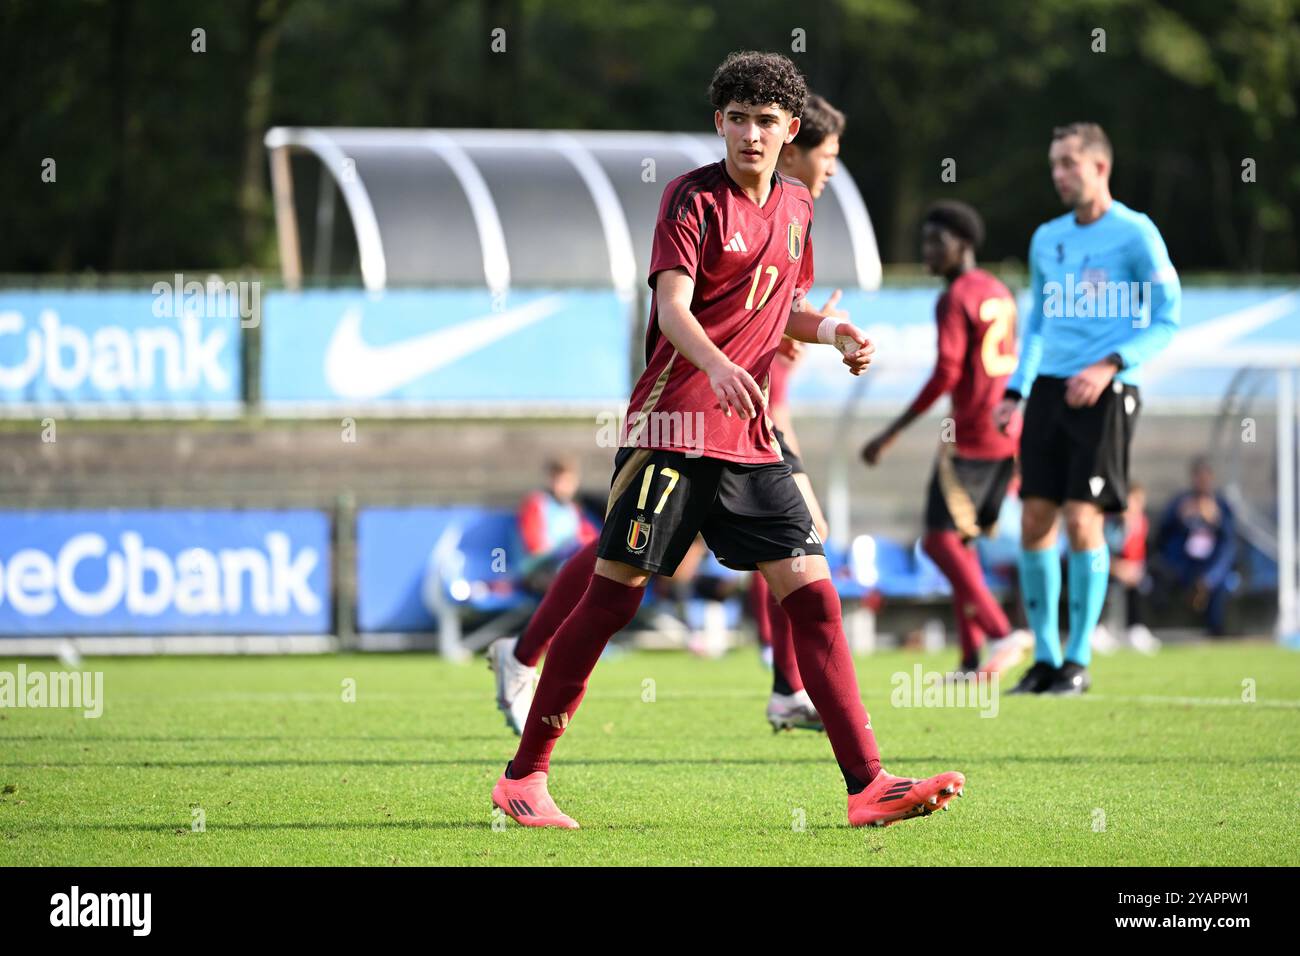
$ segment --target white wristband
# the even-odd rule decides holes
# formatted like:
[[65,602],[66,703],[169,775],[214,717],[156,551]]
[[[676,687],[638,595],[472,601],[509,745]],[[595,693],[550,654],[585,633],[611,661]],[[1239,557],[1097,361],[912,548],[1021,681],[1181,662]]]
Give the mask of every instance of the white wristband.
[[827,316],[820,322],[817,332],[817,338],[819,342],[823,344],[834,345],[836,341],[836,330],[841,321],[838,317],[832,316]]

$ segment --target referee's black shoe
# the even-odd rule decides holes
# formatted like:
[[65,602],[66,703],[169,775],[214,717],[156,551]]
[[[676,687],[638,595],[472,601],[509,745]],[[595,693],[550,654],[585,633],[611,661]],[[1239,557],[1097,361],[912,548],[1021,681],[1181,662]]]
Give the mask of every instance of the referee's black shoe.
[[1090,689],[1091,683],[1086,667],[1072,661],[1066,661],[1056,674],[1055,680],[1048,687],[1044,693],[1059,696],[1077,696]]
[[1056,680],[1059,670],[1048,662],[1036,661],[1021,678],[1019,682],[1007,693],[1012,694],[1040,694],[1046,691]]

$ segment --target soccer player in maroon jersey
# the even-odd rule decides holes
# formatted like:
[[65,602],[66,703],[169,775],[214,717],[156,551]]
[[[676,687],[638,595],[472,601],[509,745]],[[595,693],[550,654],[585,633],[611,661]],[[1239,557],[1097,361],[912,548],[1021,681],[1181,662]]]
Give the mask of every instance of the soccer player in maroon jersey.
[[[618,452],[594,574],[585,593],[555,635],[516,753],[491,792],[494,805],[523,825],[577,828],[577,822],[557,808],[547,789],[550,754],[585,694],[588,679],[608,639],[632,619],[651,573],[671,574],[698,532],[726,566],[761,571],[791,620],[799,667],[847,784],[850,825],[884,825],[943,808],[965,783],[961,773],[947,772],[921,781],[884,772],[841,623],[840,602],[806,504],[776,448],[763,404],[770,363],[782,336],[839,346],[853,375],[867,370],[875,350],[861,331],[840,317],[820,315],[803,300],[814,279],[811,248],[812,200],[806,187],[775,172],[780,147],[795,136],[808,92],[802,76],[788,59],[775,53],[742,53],[729,56],[715,73],[710,89],[716,130],[726,140],[726,158],[671,181],[662,197],[648,281],[654,291],[646,340],[647,368],[633,389],[622,445]],[[702,440],[686,441],[683,431],[662,425],[698,413],[703,419]]]
[[[775,599],[761,574],[755,574],[751,583],[752,608],[760,636],[772,649],[773,686],[766,709],[766,718],[775,731],[797,728],[822,730],[822,723],[800,677],[788,617]],[[840,139],[845,126],[845,115],[818,94],[809,94],[795,139],[781,148],[777,171],[804,184],[814,200],[818,199],[836,170]],[[783,457],[791,466],[793,477],[810,511],[819,540],[826,541],[827,522],[799,454],[799,444],[787,402],[788,379],[804,345],[788,336],[783,338],[769,369],[768,413]],[[831,315],[842,293],[837,288],[822,309],[822,314]]]
[[[922,257],[930,273],[943,277],[946,286],[937,303],[938,357],[933,373],[909,407],[861,450],[865,463],[875,466],[900,433],[945,393],[952,392],[953,430],[940,444],[928,491],[923,548],[950,581],[962,659],[955,674],[996,673],[1015,665],[1033,642],[1028,632],[1012,630],[1003,611],[989,591],[972,540],[993,529],[1015,467],[1016,441],[993,426],[992,411],[1002,398],[1008,376],[1017,367],[1015,300],[1002,282],[976,266],[975,251],[982,242],[985,228],[977,212],[964,202],[946,201],[934,204],[925,215],[921,231]],[[980,654],[986,638],[991,638],[988,658],[981,667]]]
[[[495,675],[497,703],[511,729],[521,734],[537,679],[536,666],[554,634],[586,590],[596,562],[597,541],[593,541],[570,557],[562,566],[520,637],[501,637],[490,646],[486,656]],[[824,729],[799,674],[788,618],[759,573],[751,583],[752,607],[762,642],[773,650],[773,688],[766,707],[766,718],[775,730],[799,728],[818,730]],[[837,169],[840,139],[845,127],[845,115],[818,94],[809,94],[795,138],[780,149],[778,171],[803,183],[816,201]],[[791,465],[793,476],[811,512],[818,539],[826,540],[827,523],[802,463],[786,397],[788,377],[804,345],[784,336],[771,364],[767,409],[783,459]],[[822,309],[823,315],[831,315],[842,293],[837,288]]]

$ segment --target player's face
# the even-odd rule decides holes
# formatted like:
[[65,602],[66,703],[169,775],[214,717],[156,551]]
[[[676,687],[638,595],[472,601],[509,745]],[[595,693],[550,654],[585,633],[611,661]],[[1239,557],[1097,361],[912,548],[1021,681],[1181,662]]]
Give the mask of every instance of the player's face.
[[767,175],[775,167],[782,146],[797,134],[799,121],[776,104],[749,105],[731,101],[723,111],[715,111],[715,125],[719,133],[725,138],[728,158],[733,166],[742,173],[755,176]]
[[837,159],[839,152],[839,136],[833,134],[827,136],[816,148],[805,149],[792,145],[788,147],[782,155],[791,157],[783,167],[783,171],[804,183],[813,198],[817,199],[825,189],[827,182],[837,171]]
[[1106,172],[1106,161],[1104,155],[1096,150],[1084,149],[1080,136],[1072,135],[1052,141],[1049,151],[1049,159],[1053,184],[1063,204],[1069,207],[1076,208],[1092,201],[1104,180]]
[[931,275],[946,275],[956,270],[961,265],[963,249],[961,240],[950,231],[935,223],[929,222],[923,224],[921,231],[921,254],[922,260]]

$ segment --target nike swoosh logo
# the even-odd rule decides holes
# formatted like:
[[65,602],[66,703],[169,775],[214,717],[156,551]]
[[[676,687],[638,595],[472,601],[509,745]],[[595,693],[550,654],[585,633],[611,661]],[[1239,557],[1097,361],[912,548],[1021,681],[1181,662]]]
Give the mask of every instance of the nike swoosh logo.
[[558,312],[564,305],[564,296],[552,295],[513,309],[468,320],[452,327],[380,346],[369,345],[360,336],[363,308],[356,305],[345,312],[327,347],[324,372],[326,383],[341,398],[363,399],[380,397],[468,355],[499,342],[507,336]]

